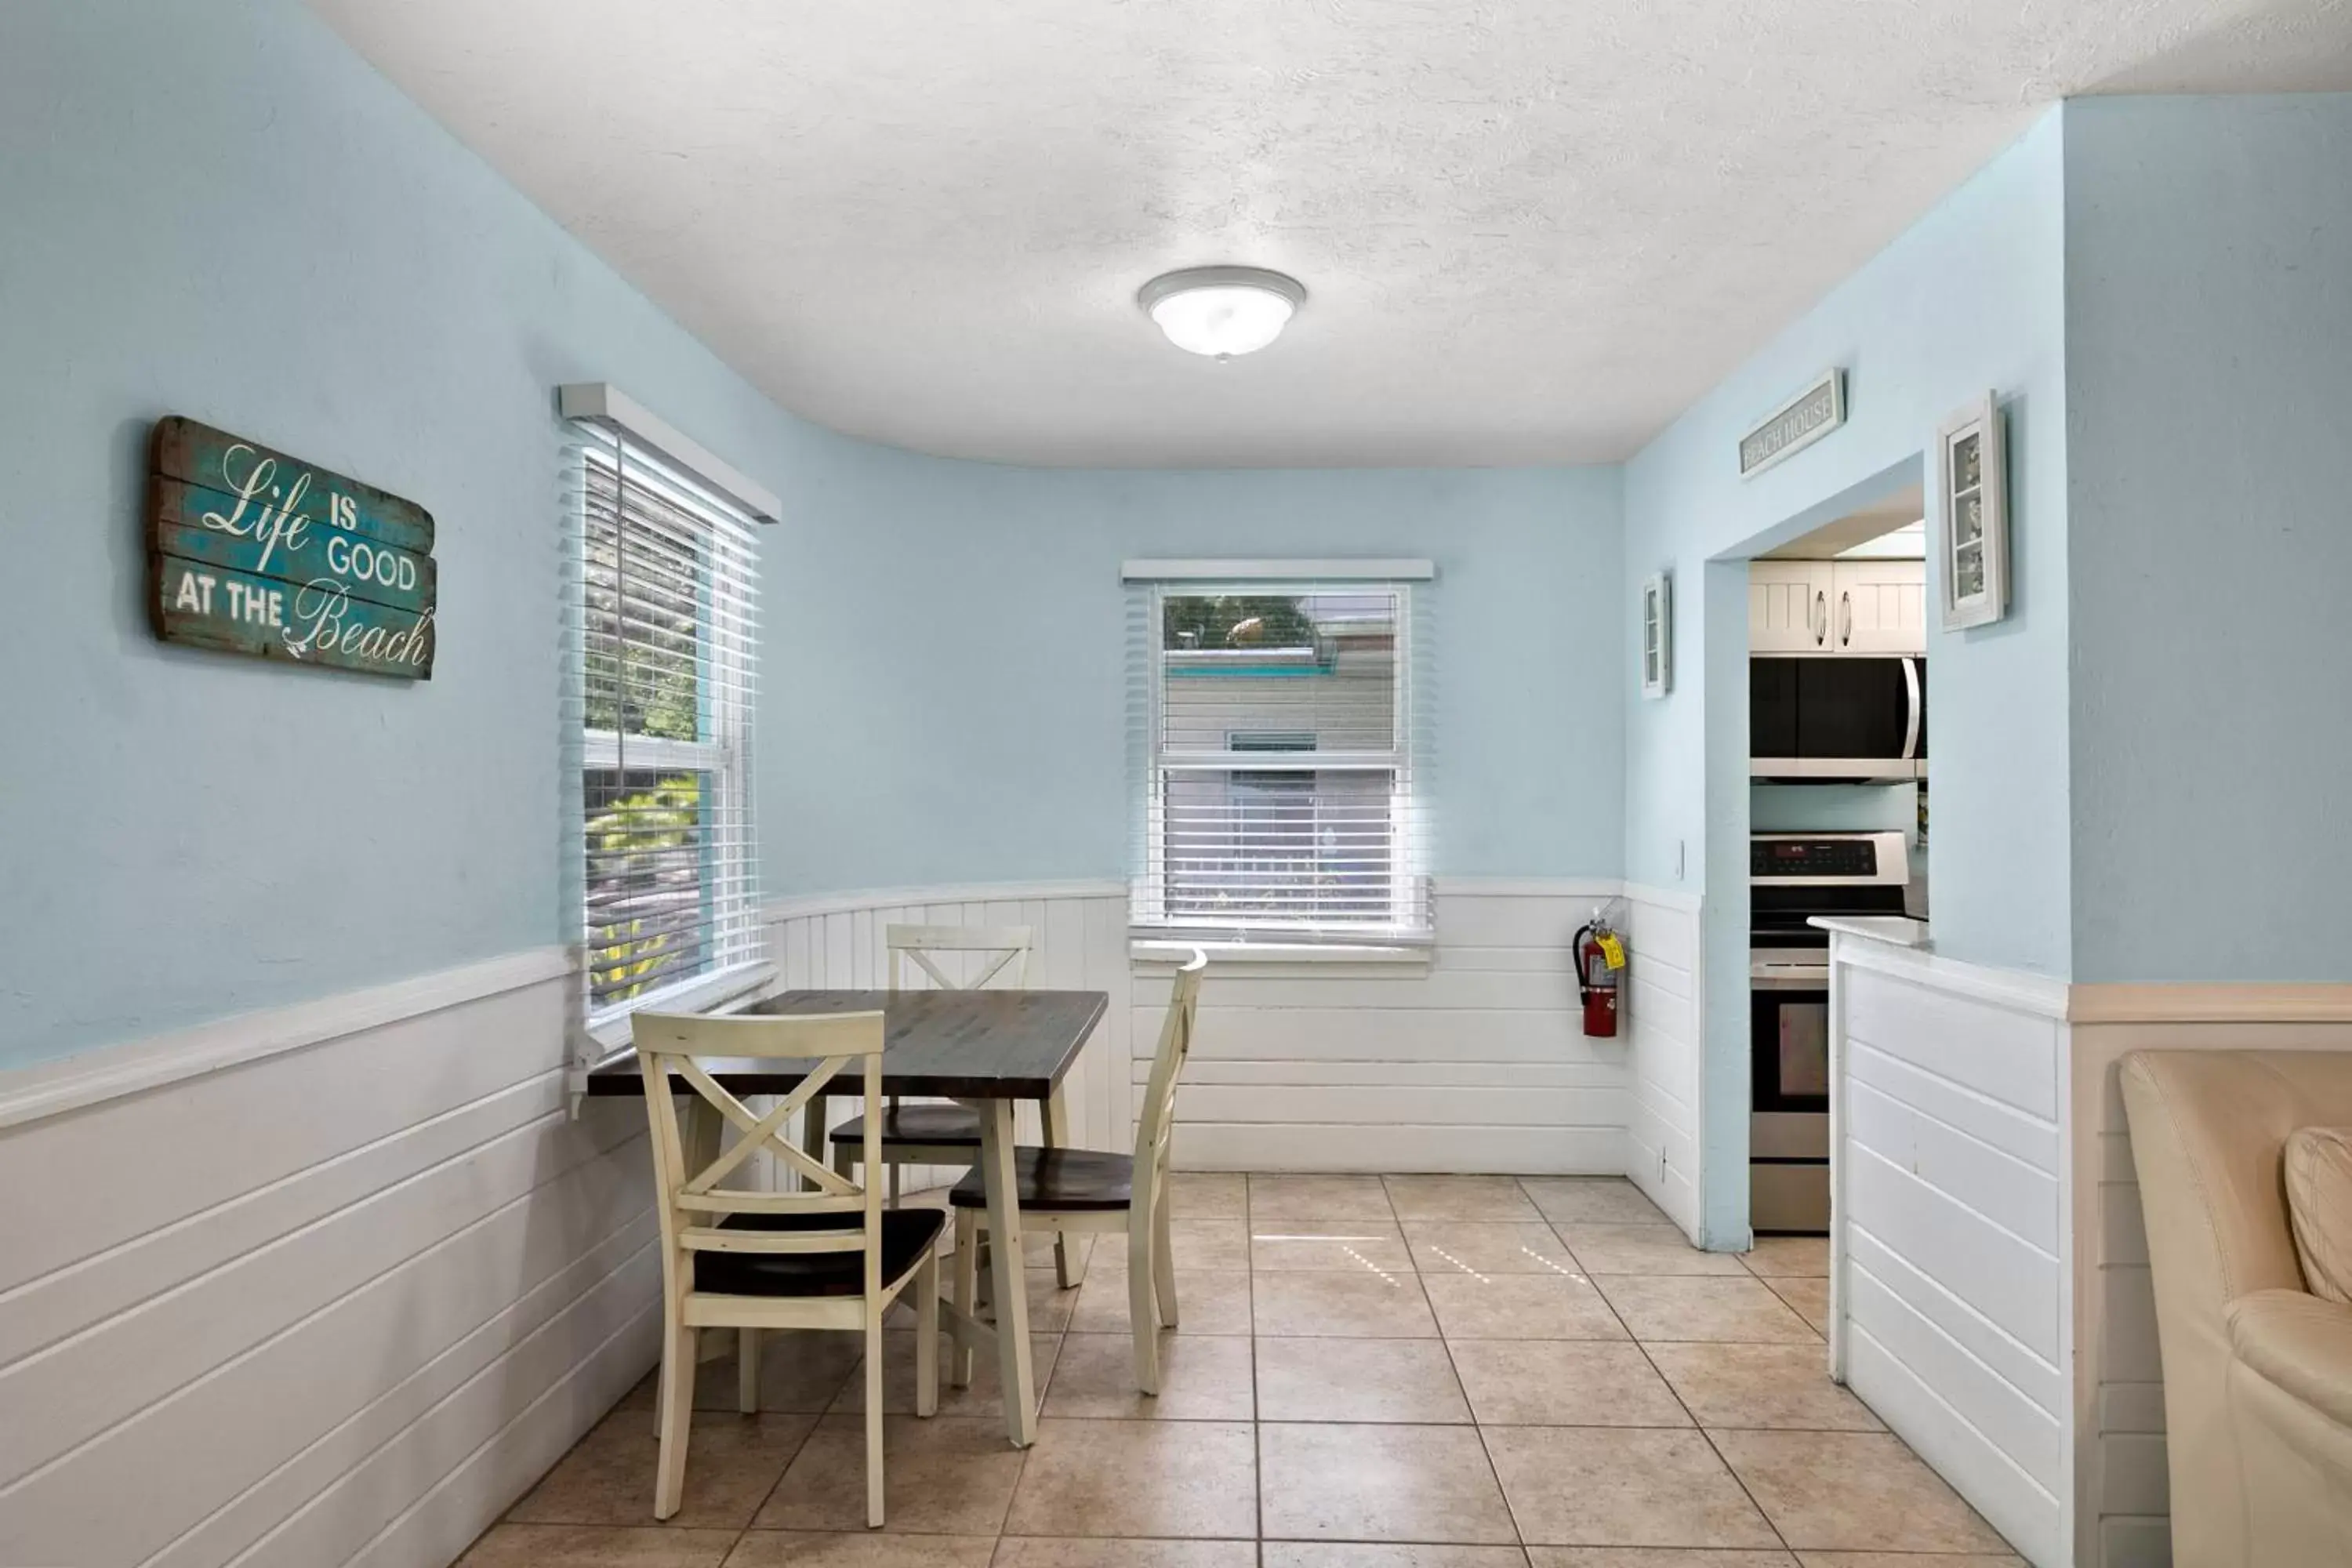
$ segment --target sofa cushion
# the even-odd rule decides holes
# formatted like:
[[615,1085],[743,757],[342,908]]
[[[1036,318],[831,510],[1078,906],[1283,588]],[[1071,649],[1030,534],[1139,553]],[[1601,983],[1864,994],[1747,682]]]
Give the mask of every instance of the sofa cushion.
[[2352,1308],[2318,1300],[2301,1291],[2273,1289],[2253,1292],[2232,1302],[2226,1314],[2235,1354],[2247,1366],[2338,1425],[2352,1426]]
[[2352,1304],[2352,1128],[2305,1127],[2289,1135],[2284,1149],[2284,1173],[2293,1233],[2307,1289],[2313,1294],[2336,1303]]

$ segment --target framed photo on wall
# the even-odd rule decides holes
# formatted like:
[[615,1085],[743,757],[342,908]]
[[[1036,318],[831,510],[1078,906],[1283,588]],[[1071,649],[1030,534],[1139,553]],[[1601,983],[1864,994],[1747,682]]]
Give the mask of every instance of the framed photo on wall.
[[1986,625],[2005,617],[2009,602],[2009,568],[2006,461],[2000,413],[1994,395],[1988,392],[1981,400],[1953,416],[1939,430],[1931,458],[1936,465],[1929,487],[1939,552],[1943,625],[1948,631]]
[[1642,674],[1641,688],[1644,698],[1662,698],[1670,690],[1672,662],[1672,625],[1671,578],[1664,573],[1646,578],[1641,590],[1640,613]]

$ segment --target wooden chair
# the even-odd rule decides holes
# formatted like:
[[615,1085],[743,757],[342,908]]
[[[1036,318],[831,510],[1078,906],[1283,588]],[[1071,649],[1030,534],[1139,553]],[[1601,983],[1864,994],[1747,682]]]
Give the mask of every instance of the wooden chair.
[[[886,928],[889,991],[903,990],[909,962],[940,989],[981,989],[1008,969],[1013,986],[1024,984],[1027,958],[1034,945],[1032,927],[964,927],[892,924]],[[951,1104],[903,1105],[893,1096],[881,1123],[881,1162],[889,1167],[889,1195],[894,1207],[901,1196],[901,1169],[908,1164],[941,1164],[969,1168],[979,1160],[981,1142],[979,1114],[966,1107]],[[867,1132],[864,1119],[853,1119],[834,1129],[832,1135],[835,1168],[845,1173],[860,1159]],[[935,960],[950,952],[994,957],[976,978],[967,982],[950,976]]]
[[[1024,1232],[1032,1224],[1057,1234],[1125,1231],[1128,1235],[1129,1307],[1136,1380],[1142,1393],[1157,1395],[1160,1373],[1158,1328],[1176,1326],[1178,1312],[1167,1200],[1167,1170],[1175,1092],[1189,1052],[1206,953],[1199,950],[1178,970],[1140,1111],[1133,1155],[1061,1148],[1020,1148],[1015,1151],[1018,1203]],[[950,1202],[956,1212],[955,1302],[960,1313],[972,1312],[977,1286],[977,1243],[984,1234],[987,1196],[979,1171],[973,1170],[951,1190]],[[971,1381],[971,1352],[960,1347],[954,1353],[954,1382],[960,1386]]]
[[[831,1170],[785,1135],[793,1117],[846,1066],[860,1065],[866,1124],[878,1128],[885,1016],[879,1012],[809,1016],[722,1017],[639,1012],[632,1019],[650,1117],[663,1246],[665,1334],[660,1384],[655,1518],[667,1521],[680,1507],[700,1330],[742,1329],[743,1409],[757,1410],[757,1333],[772,1328],[860,1330],[865,1337],[867,1522],[884,1523],[882,1321],[889,1306],[912,1281],[918,1311],[917,1414],[930,1416],[938,1401],[939,1243],[946,1217],[934,1209],[884,1210],[879,1189]],[[697,1062],[697,1058],[816,1058],[814,1070],[765,1116],[756,1116]],[[689,1155],[680,1129],[674,1076],[739,1131],[738,1140],[721,1154],[711,1139]],[[763,1151],[805,1178],[809,1190],[782,1193],[722,1185]],[[865,1153],[869,1172],[881,1153],[870,1133]]]

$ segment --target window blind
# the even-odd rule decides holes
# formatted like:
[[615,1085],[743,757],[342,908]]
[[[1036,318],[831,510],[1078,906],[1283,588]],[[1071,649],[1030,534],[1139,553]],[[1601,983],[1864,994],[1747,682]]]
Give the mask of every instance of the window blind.
[[1429,647],[1416,585],[1407,581],[1194,580],[1137,582],[1129,589],[1130,745],[1135,796],[1132,922],[1139,934],[1231,941],[1423,942],[1433,926],[1427,873],[1427,713],[1421,676]]
[[752,724],[757,694],[757,556],[752,517],[693,475],[608,428],[584,426],[570,457],[575,524],[571,562],[570,780],[577,784],[576,844],[587,1016],[591,1027],[681,984],[761,960],[751,773]]

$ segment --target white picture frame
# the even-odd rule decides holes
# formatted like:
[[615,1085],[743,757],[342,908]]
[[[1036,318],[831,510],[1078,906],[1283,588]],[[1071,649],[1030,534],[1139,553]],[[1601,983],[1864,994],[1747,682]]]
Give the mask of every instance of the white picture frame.
[[1981,399],[1956,414],[1938,429],[1931,453],[1928,489],[1939,569],[1942,624],[1948,631],[1994,624],[2007,615],[2010,596],[2009,542],[2005,443],[2000,411],[1994,394],[1988,392]]
[[1641,689],[1644,698],[1664,698],[1671,689],[1673,658],[1671,576],[1663,573],[1651,575],[1642,584],[1639,608]]

